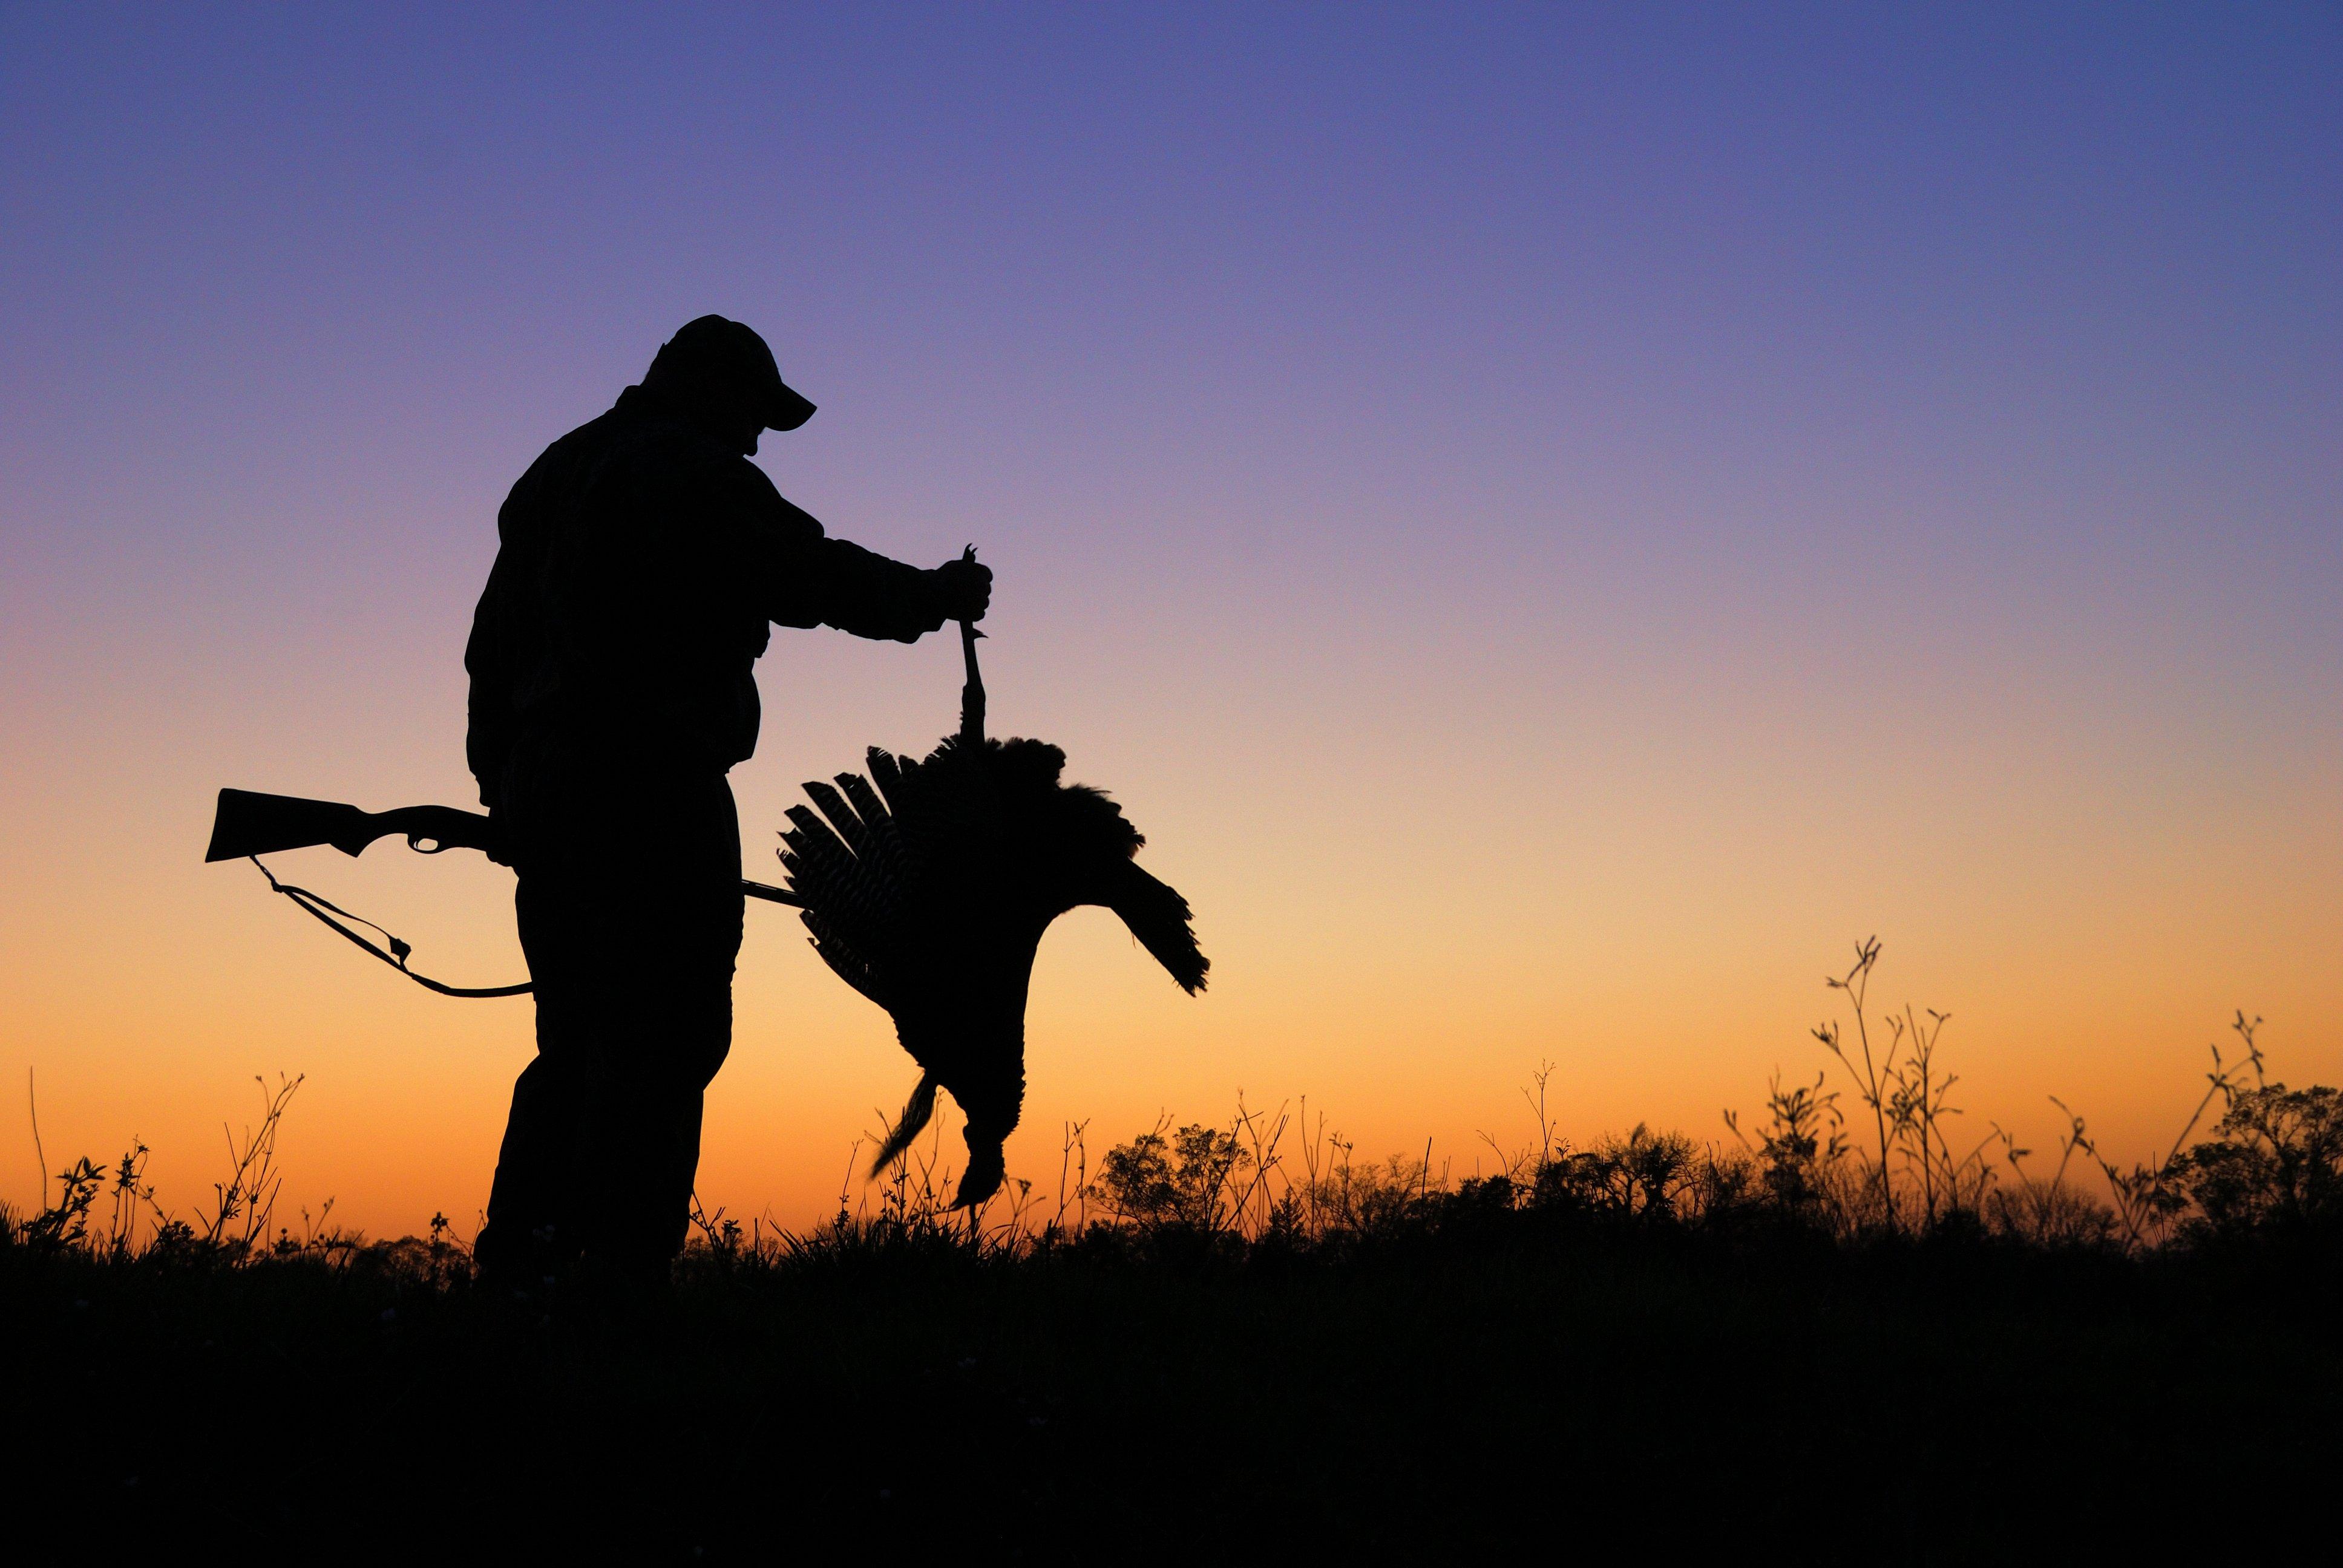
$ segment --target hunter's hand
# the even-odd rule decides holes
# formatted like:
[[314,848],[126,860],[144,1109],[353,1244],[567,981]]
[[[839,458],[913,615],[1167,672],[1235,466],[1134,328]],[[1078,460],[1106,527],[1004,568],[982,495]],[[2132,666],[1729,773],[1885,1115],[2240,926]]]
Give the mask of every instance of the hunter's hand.
[[948,620],[980,621],[989,608],[992,577],[991,569],[971,559],[954,559],[935,569],[932,575],[936,579]]

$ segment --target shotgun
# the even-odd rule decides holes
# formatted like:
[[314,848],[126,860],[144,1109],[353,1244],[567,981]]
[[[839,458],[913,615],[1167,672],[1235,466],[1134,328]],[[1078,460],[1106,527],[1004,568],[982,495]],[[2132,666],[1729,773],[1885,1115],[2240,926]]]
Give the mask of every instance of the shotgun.
[[[438,805],[418,805],[370,813],[347,804],[223,788],[219,793],[212,835],[205,858],[211,862],[327,844],[354,858],[377,839],[395,834],[405,836],[410,849],[435,854],[452,848],[475,849],[500,860],[488,816],[481,812]],[[787,890],[744,879],[739,883],[744,896],[799,907],[802,900]]]

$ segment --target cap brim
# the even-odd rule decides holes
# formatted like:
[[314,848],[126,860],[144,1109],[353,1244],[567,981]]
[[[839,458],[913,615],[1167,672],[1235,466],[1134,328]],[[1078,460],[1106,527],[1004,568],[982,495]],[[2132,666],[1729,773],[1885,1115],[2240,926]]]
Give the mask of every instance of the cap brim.
[[778,397],[766,411],[765,423],[767,427],[784,432],[797,429],[808,421],[817,410],[817,405],[784,384],[780,385]]

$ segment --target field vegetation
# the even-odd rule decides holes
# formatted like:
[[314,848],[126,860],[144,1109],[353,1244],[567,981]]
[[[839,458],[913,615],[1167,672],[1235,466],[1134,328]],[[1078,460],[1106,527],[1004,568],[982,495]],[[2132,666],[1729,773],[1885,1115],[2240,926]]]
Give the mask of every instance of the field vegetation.
[[588,1275],[490,1292],[444,1217],[425,1236],[375,1242],[277,1209],[276,1134],[299,1081],[277,1083],[198,1214],[165,1212],[143,1174],[145,1149],[60,1170],[42,1208],[0,1224],[0,1296],[12,1352],[11,1467],[35,1561],[77,1561],[104,1546],[232,1533],[273,1557],[310,1541],[356,1559],[574,1549],[636,1561],[761,1560],[838,1543],[861,1556],[938,1544],[988,1559],[1252,1557],[1731,1541],[1751,1551],[1936,1562],[2006,1546],[2023,1518],[2050,1541],[2197,1527],[2247,1483],[2262,1497],[2332,1473],[2343,1256],[2343,1097],[2270,1078],[2255,1020],[2239,1013],[2167,1150],[2127,1163],[2101,1149],[2078,1114],[2046,1151],[1960,1115],[1939,1013],[1875,1009],[1872,940],[1831,983],[1840,1017],[1816,1029],[1816,1076],[1772,1082],[1763,1111],[1711,1142],[1642,1126],[1577,1147],[1560,1135],[1542,1070],[1528,1089],[1537,1141],[1454,1183],[1423,1154],[1366,1160],[1306,1105],[1155,1127],[1091,1157],[1087,1128],[1068,1127],[1055,1190],[1020,1181],[974,1213],[949,1211],[940,1136],[807,1234],[704,1212],[670,1290],[649,1295]]

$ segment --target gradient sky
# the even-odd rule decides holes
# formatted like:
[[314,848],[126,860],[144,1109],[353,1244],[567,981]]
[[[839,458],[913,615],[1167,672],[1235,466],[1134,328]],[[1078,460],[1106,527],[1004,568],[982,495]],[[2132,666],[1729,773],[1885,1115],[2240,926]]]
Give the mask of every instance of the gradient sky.
[[[1947,1009],[1961,1103],[2046,1147],[2059,1093],[2128,1156],[2175,1132],[2232,1008],[2261,1012],[2276,1073],[2298,1084],[2343,1073],[2343,26],[2334,7],[629,8],[0,9],[0,1201],[36,1194],[19,1093],[32,1067],[50,1167],[146,1138],[168,1204],[203,1198],[262,1073],[307,1073],[285,1133],[286,1200],[393,1235],[483,1203],[510,1081],[529,1052],[528,1002],[448,1002],[403,984],[270,897],[249,867],[197,862],[220,784],[388,804],[466,802],[461,649],[505,490],[546,443],[604,408],[683,319],[717,310],[757,325],[822,414],[759,458],[785,492],[847,537],[928,565],[974,541],[1000,575],[988,667],[997,727],[1057,740],[1151,836],[1144,863],[1191,895],[1215,971],[1204,1000],[1183,999],[1101,912],[1070,918],[1044,948],[1031,1019],[1032,1091],[1011,1171],[1052,1186],[1062,1121],[1089,1118],[1093,1151],[1152,1124],[1307,1096],[1368,1155],[1424,1148],[1456,1166],[1532,1135],[1518,1089],[1544,1060],[1563,1130],[1579,1139],[1644,1120],[1718,1138],[1720,1106],[1756,1107],[1769,1071],[1812,1072],[1826,972],[1878,931],[1881,1000]],[[850,1142],[913,1079],[882,1018],[824,971],[787,911],[751,909],[733,1059],[711,1093],[703,1197],[801,1224],[837,1193]],[[957,648],[786,632],[764,662],[765,742],[735,776],[753,867],[800,780],[933,739],[955,720]],[[507,872],[386,847],[281,856],[278,869],[416,940],[427,970],[477,984],[518,977]]]

